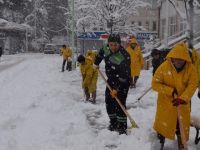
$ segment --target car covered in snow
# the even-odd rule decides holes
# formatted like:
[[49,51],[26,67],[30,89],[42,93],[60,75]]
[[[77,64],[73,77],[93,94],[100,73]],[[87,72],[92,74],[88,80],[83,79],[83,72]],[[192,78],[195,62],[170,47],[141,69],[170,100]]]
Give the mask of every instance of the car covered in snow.
[[46,44],[44,50],[44,54],[54,54],[56,50],[56,45],[54,44]]

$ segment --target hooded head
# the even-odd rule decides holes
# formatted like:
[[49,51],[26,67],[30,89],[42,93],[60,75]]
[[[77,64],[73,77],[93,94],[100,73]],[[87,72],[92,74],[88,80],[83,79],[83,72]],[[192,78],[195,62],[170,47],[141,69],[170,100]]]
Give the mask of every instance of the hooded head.
[[88,50],[86,55],[89,56],[91,56],[93,52],[92,50]]
[[190,63],[192,62],[190,57],[189,54],[187,47],[185,43],[178,43],[178,45],[177,43],[173,49],[172,47],[172,49],[167,56],[167,60],[171,60],[172,63],[176,69],[181,69],[182,71],[182,69],[186,63],[186,62]]
[[138,45],[138,43],[136,39],[134,38],[132,38],[129,42],[129,46],[133,49],[135,49]]
[[180,43],[176,44],[168,54],[167,57],[167,59],[171,58],[175,58],[185,60],[185,61],[190,63],[192,62],[188,51],[187,47],[185,43]]

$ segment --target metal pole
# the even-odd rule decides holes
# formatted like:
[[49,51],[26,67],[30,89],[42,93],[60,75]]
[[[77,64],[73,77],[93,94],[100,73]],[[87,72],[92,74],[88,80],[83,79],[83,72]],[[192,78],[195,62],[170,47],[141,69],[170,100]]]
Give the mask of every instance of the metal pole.
[[166,16],[166,23],[165,36],[165,40],[166,48],[168,48],[168,33],[169,29],[168,31],[169,25],[169,1],[166,1],[167,5],[166,7],[167,11]]
[[37,20],[36,15],[36,1],[38,0],[35,0],[34,3],[34,10],[35,8],[34,16],[34,20],[35,32],[35,41],[36,39],[36,38],[37,34],[36,36],[37,32],[36,29],[37,27],[36,18]]
[[190,38],[189,39],[189,45],[193,45],[193,24],[194,10],[193,0],[190,0],[188,3],[190,7],[189,12],[189,16],[191,16],[187,19],[189,19],[189,27],[190,25],[189,34]]
[[26,29],[26,52],[28,52],[28,37],[27,26]]
[[75,52],[74,39],[74,24],[75,26],[74,15],[75,15],[74,12],[74,0],[71,0],[72,6],[72,26],[71,24],[72,30],[72,38],[71,36],[72,40],[71,38],[72,44],[72,58],[73,68],[75,69],[76,68],[75,57],[74,56]]

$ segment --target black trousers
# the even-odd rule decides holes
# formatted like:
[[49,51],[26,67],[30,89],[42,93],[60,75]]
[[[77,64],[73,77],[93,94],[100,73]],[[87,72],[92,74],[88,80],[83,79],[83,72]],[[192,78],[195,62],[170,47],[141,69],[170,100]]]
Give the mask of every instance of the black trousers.
[[66,70],[71,71],[72,69],[72,61],[67,61],[67,65]]
[[[116,130],[120,133],[125,133],[127,128],[127,117],[125,113],[123,111],[120,106],[115,99],[111,97],[110,92],[111,91],[107,88],[106,87],[105,96],[106,108],[108,115],[110,119],[110,124],[116,127]],[[120,89],[117,96],[121,102],[124,107],[126,108],[126,100],[128,92],[128,91],[127,87],[126,89]]]
[[62,68],[63,73],[64,71],[65,65],[67,60],[65,59],[63,59]]
[[62,70],[64,73],[64,70],[66,62],[67,62],[67,65],[66,70],[71,71],[72,69],[72,61],[68,61],[65,59],[63,59]]

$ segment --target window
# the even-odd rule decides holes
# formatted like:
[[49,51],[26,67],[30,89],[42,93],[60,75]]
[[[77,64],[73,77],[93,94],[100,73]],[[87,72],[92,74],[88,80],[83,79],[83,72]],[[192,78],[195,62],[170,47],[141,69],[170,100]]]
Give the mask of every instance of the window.
[[166,25],[166,21],[167,20],[163,19],[161,21],[161,30],[160,35],[161,33],[161,39],[164,39],[165,38],[165,34],[166,30],[165,32]]
[[131,24],[134,24],[136,22],[132,21]]
[[97,31],[97,28],[95,27],[92,29],[95,31]]
[[171,36],[175,34],[176,32],[176,18],[174,17],[169,17],[169,36]]
[[180,22],[180,31],[178,32],[184,32],[182,31],[186,30],[186,21],[183,20],[185,19],[181,19]]
[[150,22],[146,21],[146,29],[149,30],[149,23]]
[[140,20],[138,23],[139,26],[142,26],[142,22]]
[[157,25],[156,21],[153,21],[153,29],[151,30],[156,31],[157,29]]

